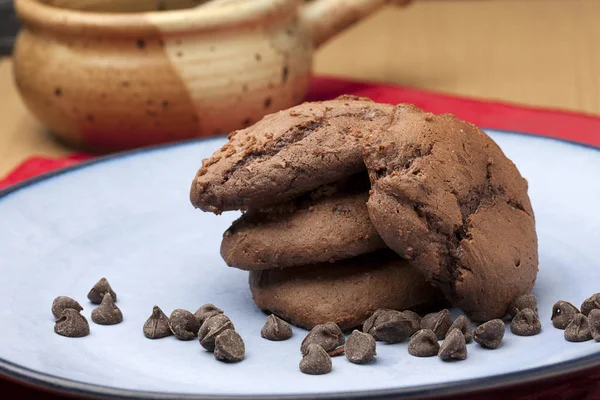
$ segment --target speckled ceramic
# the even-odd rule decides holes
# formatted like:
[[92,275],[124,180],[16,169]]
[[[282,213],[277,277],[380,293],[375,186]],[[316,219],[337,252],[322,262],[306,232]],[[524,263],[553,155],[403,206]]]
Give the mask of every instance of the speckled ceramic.
[[[449,363],[436,358],[419,358],[408,355],[406,342],[392,345],[378,343],[375,363],[356,366],[342,357],[334,357],[332,373],[315,377],[299,373],[300,344],[307,331],[295,328],[289,341],[271,342],[261,338],[260,331],[266,317],[251,301],[247,272],[227,267],[218,252],[222,233],[239,213],[230,211],[219,216],[194,209],[189,202],[189,187],[199,162],[225,142],[222,138],[164,147],[103,159],[0,192],[0,373],[27,383],[73,394],[117,398],[169,399],[230,397],[281,398],[433,398],[455,394],[459,399],[596,399],[583,396],[600,383],[600,342],[569,343],[563,337],[563,331],[553,328],[550,319],[553,302],[562,299],[578,305],[590,294],[600,291],[600,213],[597,206],[600,195],[600,150],[552,140],[492,131],[491,135],[529,180],[539,239],[540,269],[534,292],[539,297],[539,313],[543,327],[540,335],[520,338],[507,331],[503,343],[494,351],[469,343],[467,360]],[[195,340],[184,342],[171,337],[152,341],[143,337],[142,326],[156,303],[168,314],[177,307],[193,310],[210,301],[225,311],[246,343],[246,360],[236,364],[221,364]],[[68,295],[80,301],[88,318],[94,306],[85,299],[89,289],[102,276],[109,278],[125,320],[111,327],[92,324],[89,337],[73,339],[55,335],[50,307],[55,296]]]
[[214,0],[208,3],[194,0],[15,0],[15,7],[24,27],[18,37],[14,53],[14,73],[19,90],[29,109],[58,137],[71,144],[97,150],[112,150],[223,133],[250,125],[268,113],[287,108],[303,101],[309,82],[313,50],[336,33],[385,4],[387,0],[318,0],[306,4],[301,0]]

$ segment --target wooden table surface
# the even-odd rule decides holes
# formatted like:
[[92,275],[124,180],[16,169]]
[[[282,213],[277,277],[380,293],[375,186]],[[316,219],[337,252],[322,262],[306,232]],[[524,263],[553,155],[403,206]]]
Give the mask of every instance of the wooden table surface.
[[[447,0],[421,2],[404,9],[390,7],[363,21],[326,44],[316,55],[314,72],[405,85],[456,94],[600,114],[600,4],[599,0]],[[55,142],[29,113],[21,101],[13,83],[10,59],[0,60],[0,177],[31,155],[62,156],[74,151]]]

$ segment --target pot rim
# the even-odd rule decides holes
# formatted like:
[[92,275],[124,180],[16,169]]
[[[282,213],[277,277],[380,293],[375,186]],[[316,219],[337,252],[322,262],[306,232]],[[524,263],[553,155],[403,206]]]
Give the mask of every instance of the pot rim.
[[18,17],[26,28],[30,26],[52,32],[69,35],[123,37],[155,36],[160,37],[170,34],[182,34],[203,31],[214,31],[229,28],[261,24],[265,25],[273,21],[277,21],[295,12],[302,2],[301,0],[253,0],[240,3],[227,4],[213,8],[192,8],[175,10],[128,13],[106,13],[83,11],[57,7],[42,3],[38,0],[14,0],[14,6]]

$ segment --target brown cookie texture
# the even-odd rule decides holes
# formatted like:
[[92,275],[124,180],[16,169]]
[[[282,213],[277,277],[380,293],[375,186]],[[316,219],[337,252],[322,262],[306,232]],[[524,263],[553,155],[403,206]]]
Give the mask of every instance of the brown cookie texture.
[[386,244],[412,263],[433,284],[440,288],[454,305],[460,307],[473,321],[485,321],[504,316],[510,304],[519,296],[529,293],[535,282],[538,269],[538,249],[534,215],[527,192],[528,185],[515,166],[504,154],[494,141],[477,127],[450,114],[436,115],[425,112],[414,106],[403,104],[396,107],[392,123],[387,127],[365,137],[363,155],[371,179],[372,191],[367,204],[371,220]]
[[224,234],[221,246],[221,255],[228,265],[246,270],[253,270],[289,267],[341,260],[382,249],[386,246],[370,221],[366,205],[368,198],[369,181],[366,173],[353,176],[353,185],[349,183],[344,189],[330,188],[337,191],[332,195],[322,195],[314,192],[302,197],[286,207],[278,207],[270,210],[248,211],[231,226]]
[[365,169],[361,154],[362,137],[374,129],[388,123],[393,109],[391,105],[375,103],[368,99],[350,96],[343,96],[334,100],[301,104],[292,108],[268,115],[251,127],[231,133],[228,142],[210,157],[204,160],[191,185],[190,196],[191,203],[197,208],[219,214],[224,211],[241,209],[258,208],[289,200],[296,196],[325,184],[345,178]]
[[271,312],[299,327],[310,329],[317,325],[334,321],[343,331],[359,326],[379,308],[402,310],[437,305],[442,298],[439,291],[427,283],[420,273],[390,250],[380,251],[337,262],[270,270],[250,271],[249,283],[253,298],[257,306],[263,310]]

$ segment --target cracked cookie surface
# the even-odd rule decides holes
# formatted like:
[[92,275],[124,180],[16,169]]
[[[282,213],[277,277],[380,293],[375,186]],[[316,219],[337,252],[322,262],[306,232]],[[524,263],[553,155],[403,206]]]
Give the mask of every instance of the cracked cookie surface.
[[347,182],[326,185],[296,198],[292,202],[266,209],[249,211],[236,220],[224,234],[221,246],[221,255],[228,265],[246,270],[254,270],[280,268],[328,262],[354,257],[386,247],[369,218],[366,203],[368,199],[369,181],[367,172],[352,176]]
[[228,210],[259,208],[289,200],[299,194],[352,175],[365,169],[361,154],[362,136],[389,122],[393,109],[392,105],[374,103],[368,99],[351,96],[343,96],[334,100],[302,104],[292,108],[268,115],[251,127],[234,132],[229,137],[229,141],[210,157],[204,160],[191,185],[190,200],[195,207],[218,214]]
[[263,310],[269,311],[299,327],[310,329],[319,324],[334,322],[343,330],[351,329],[360,325],[379,308],[400,310],[413,309],[421,310],[438,305],[444,299],[439,290],[430,285],[419,272],[391,250],[385,249],[376,252],[332,263],[278,269],[251,271],[249,275],[249,283],[253,298],[257,306]]
[[478,128],[449,114],[437,115],[425,112],[414,106],[403,104],[397,106],[390,125],[366,137],[362,155],[368,168],[372,186],[371,195],[367,204],[371,220],[387,245],[418,268],[430,282],[439,287],[453,304],[463,309],[471,319],[479,322],[502,317],[513,300],[519,296],[530,292],[535,282],[538,269],[538,250],[534,215],[527,192],[527,182],[493,140]]

